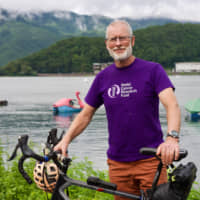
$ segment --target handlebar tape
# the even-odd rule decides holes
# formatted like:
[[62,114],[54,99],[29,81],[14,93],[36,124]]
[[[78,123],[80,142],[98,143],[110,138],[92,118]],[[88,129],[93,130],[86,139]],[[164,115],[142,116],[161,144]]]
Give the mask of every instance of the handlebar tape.
[[25,160],[27,157],[26,156],[22,156],[19,160],[18,164],[18,168],[20,172],[26,181],[30,184],[32,184],[32,180],[31,179],[24,169],[23,166],[23,164]]
[[23,156],[19,159],[18,166],[19,171],[25,179],[29,184],[33,184],[31,183],[33,182],[27,173],[24,169],[23,165],[25,160],[28,158],[32,158],[31,157],[37,160],[42,162],[47,161],[48,161],[46,157],[43,157],[34,153],[33,151],[31,152],[30,150],[29,153],[31,153],[31,154],[27,156],[28,155],[21,155]]
[[[157,149],[155,148],[145,147],[140,149],[140,153],[144,155],[149,155],[156,156]],[[185,149],[180,149],[179,152],[179,156],[178,160],[173,160],[175,161],[179,161],[184,158],[188,155],[188,151]]]
[[113,183],[107,182],[102,180],[97,177],[90,176],[89,178],[88,176],[87,183],[88,185],[92,185],[108,189],[115,190],[117,189],[117,185]]

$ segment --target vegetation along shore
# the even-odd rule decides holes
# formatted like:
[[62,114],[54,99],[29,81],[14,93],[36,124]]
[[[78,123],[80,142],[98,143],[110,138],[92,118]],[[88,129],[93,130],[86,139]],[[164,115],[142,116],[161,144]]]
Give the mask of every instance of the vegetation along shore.
[[[112,62],[111,58],[108,54],[104,42],[104,37],[71,37],[57,42],[45,49],[43,49],[26,57],[13,61],[4,66],[0,66],[0,76],[26,76],[28,75],[35,76],[43,74],[74,74],[79,73],[80,75],[89,73],[89,74],[93,72],[93,63],[97,62],[99,63]],[[198,39],[200,34],[200,24],[182,24],[168,24],[161,26],[154,26],[134,31],[136,38],[136,43],[134,49],[134,53],[136,57],[161,63],[165,68],[166,70],[171,72],[176,62],[200,62],[200,40]]]

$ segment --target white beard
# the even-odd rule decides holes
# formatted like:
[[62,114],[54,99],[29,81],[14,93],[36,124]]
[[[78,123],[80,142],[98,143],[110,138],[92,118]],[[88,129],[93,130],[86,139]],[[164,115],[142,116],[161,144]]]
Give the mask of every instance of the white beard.
[[[123,47],[117,48],[119,47],[112,48],[114,49],[107,48],[110,55],[114,60],[118,61],[122,61],[128,58],[132,55],[132,46],[130,42],[130,45],[127,47],[121,46]],[[119,49],[123,49],[126,48],[125,51],[125,52],[118,54],[114,52],[114,50]]]

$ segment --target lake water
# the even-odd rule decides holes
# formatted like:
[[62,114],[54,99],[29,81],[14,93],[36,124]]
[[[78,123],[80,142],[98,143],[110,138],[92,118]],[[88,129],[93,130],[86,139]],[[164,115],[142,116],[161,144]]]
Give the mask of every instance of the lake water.
[[[28,134],[31,142],[36,143],[37,148],[43,142],[45,142],[48,133],[51,128],[57,127],[59,132],[68,128],[75,115],[59,117],[53,116],[52,108],[52,104],[61,98],[75,98],[75,91],[81,91],[80,97],[83,99],[87,92],[94,77],[90,76],[91,77],[0,77],[0,100],[7,99],[9,103],[8,106],[0,107],[0,134],[1,144],[4,148],[4,150],[10,153],[13,149],[19,135]],[[200,122],[194,123],[186,121],[185,120],[186,113],[184,109],[184,104],[191,99],[200,97],[200,76],[170,76],[170,78],[176,87],[176,93],[182,112],[182,123],[180,143],[182,147],[188,149],[189,153],[188,157],[182,162],[194,161],[198,168],[198,182],[200,182]],[[107,139],[107,124],[103,105],[96,113],[92,121],[85,131],[79,137],[74,140],[70,146],[70,156],[75,156],[79,159],[82,159],[87,156],[89,160],[93,161],[95,168],[102,169],[107,169],[106,161]],[[160,113],[160,117],[164,134],[167,128],[164,108],[161,105]]]

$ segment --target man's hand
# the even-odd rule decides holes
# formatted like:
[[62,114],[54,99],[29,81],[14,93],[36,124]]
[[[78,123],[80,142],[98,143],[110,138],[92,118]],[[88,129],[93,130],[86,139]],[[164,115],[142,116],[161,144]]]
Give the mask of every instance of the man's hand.
[[63,139],[54,147],[54,151],[61,151],[62,155],[66,157],[68,157],[68,153],[67,155],[68,151],[68,149],[67,151],[68,147],[67,142]]
[[60,142],[54,147],[54,151],[61,151],[62,155],[66,157],[68,156],[67,151],[69,145],[73,139],[83,132],[83,131],[87,126],[91,120],[96,110],[97,109],[85,103],[83,110],[79,113],[73,121],[68,130],[65,134]]
[[168,165],[172,163],[174,159],[175,160],[178,160],[179,156],[179,148],[178,139],[170,137],[168,137],[167,136],[166,141],[159,145],[158,149],[157,150],[157,155],[160,156],[161,156],[162,163],[165,165]]

